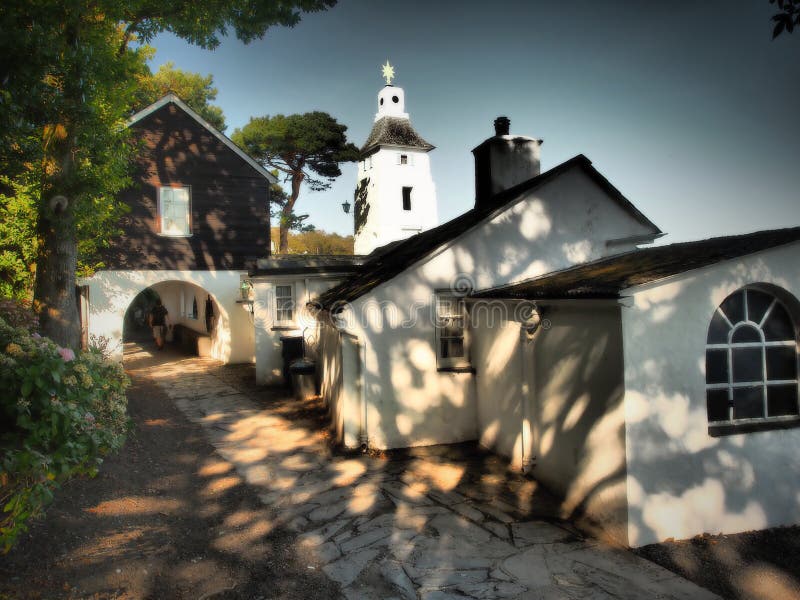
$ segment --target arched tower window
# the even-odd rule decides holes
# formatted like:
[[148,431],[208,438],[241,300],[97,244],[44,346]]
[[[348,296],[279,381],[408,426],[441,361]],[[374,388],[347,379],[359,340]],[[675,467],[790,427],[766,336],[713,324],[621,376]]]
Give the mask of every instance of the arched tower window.
[[780,423],[800,415],[798,376],[798,345],[797,328],[786,305],[775,295],[761,289],[743,288],[728,296],[715,311],[708,330],[706,350],[706,382],[708,421],[710,425],[733,425],[766,422]]

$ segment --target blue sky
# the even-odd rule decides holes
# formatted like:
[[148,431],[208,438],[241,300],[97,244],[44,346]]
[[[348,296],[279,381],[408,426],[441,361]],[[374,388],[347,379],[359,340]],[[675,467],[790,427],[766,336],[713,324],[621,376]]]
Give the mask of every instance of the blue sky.
[[[677,241],[800,224],[800,31],[771,41],[770,17],[775,8],[767,0],[642,2],[598,0],[491,2],[341,0],[333,10],[305,16],[295,29],[271,29],[264,39],[246,46],[230,37],[215,51],[204,51],[168,35],[157,37],[153,68],[172,60],[178,68],[213,75],[230,134],[253,116],[324,110],[348,126],[348,137],[360,147],[372,126],[381,79],[379,66],[388,59],[396,68],[395,84],[405,88],[407,109],[418,132],[437,147],[430,155],[442,222],[472,207],[474,195],[472,148],[491,135],[494,117],[508,115],[512,133],[543,138],[542,165],[545,170],[581,153],[669,236],[664,241]],[[357,169],[351,163],[328,192],[303,192],[296,208],[320,228],[344,234],[352,233],[352,217],[343,214],[340,203],[352,199]]]

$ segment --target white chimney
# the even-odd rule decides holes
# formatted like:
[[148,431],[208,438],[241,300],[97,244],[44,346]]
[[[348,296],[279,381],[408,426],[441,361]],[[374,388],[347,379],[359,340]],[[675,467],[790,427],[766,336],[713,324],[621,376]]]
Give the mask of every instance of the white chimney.
[[510,136],[510,120],[503,115],[494,120],[495,136],[489,138],[472,150],[475,159],[476,207],[485,206],[492,203],[492,198],[503,191],[539,175],[540,171],[540,147],[543,140],[522,136]]

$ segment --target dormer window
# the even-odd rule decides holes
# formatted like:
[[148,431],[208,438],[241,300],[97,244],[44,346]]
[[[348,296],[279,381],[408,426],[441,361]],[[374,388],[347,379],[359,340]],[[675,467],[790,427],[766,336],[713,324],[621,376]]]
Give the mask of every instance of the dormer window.
[[189,186],[175,187],[159,187],[159,219],[160,223],[159,232],[163,235],[179,237],[191,235],[191,196]]

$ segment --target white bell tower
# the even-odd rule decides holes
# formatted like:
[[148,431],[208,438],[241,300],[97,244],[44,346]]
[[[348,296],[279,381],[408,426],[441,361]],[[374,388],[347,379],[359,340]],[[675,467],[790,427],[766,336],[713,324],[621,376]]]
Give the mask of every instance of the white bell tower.
[[405,108],[404,89],[390,84],[395,72],[388,62],[382,68],[387,85],[378,92],[378,110],[371,133],[361,150],[354,204],[355,238],[355,254],[368,254],[380,246],[409,237],[438,225],[438,213],[435,188],[430,169],[429,153],[434,147],[419,136],[413,128]]

